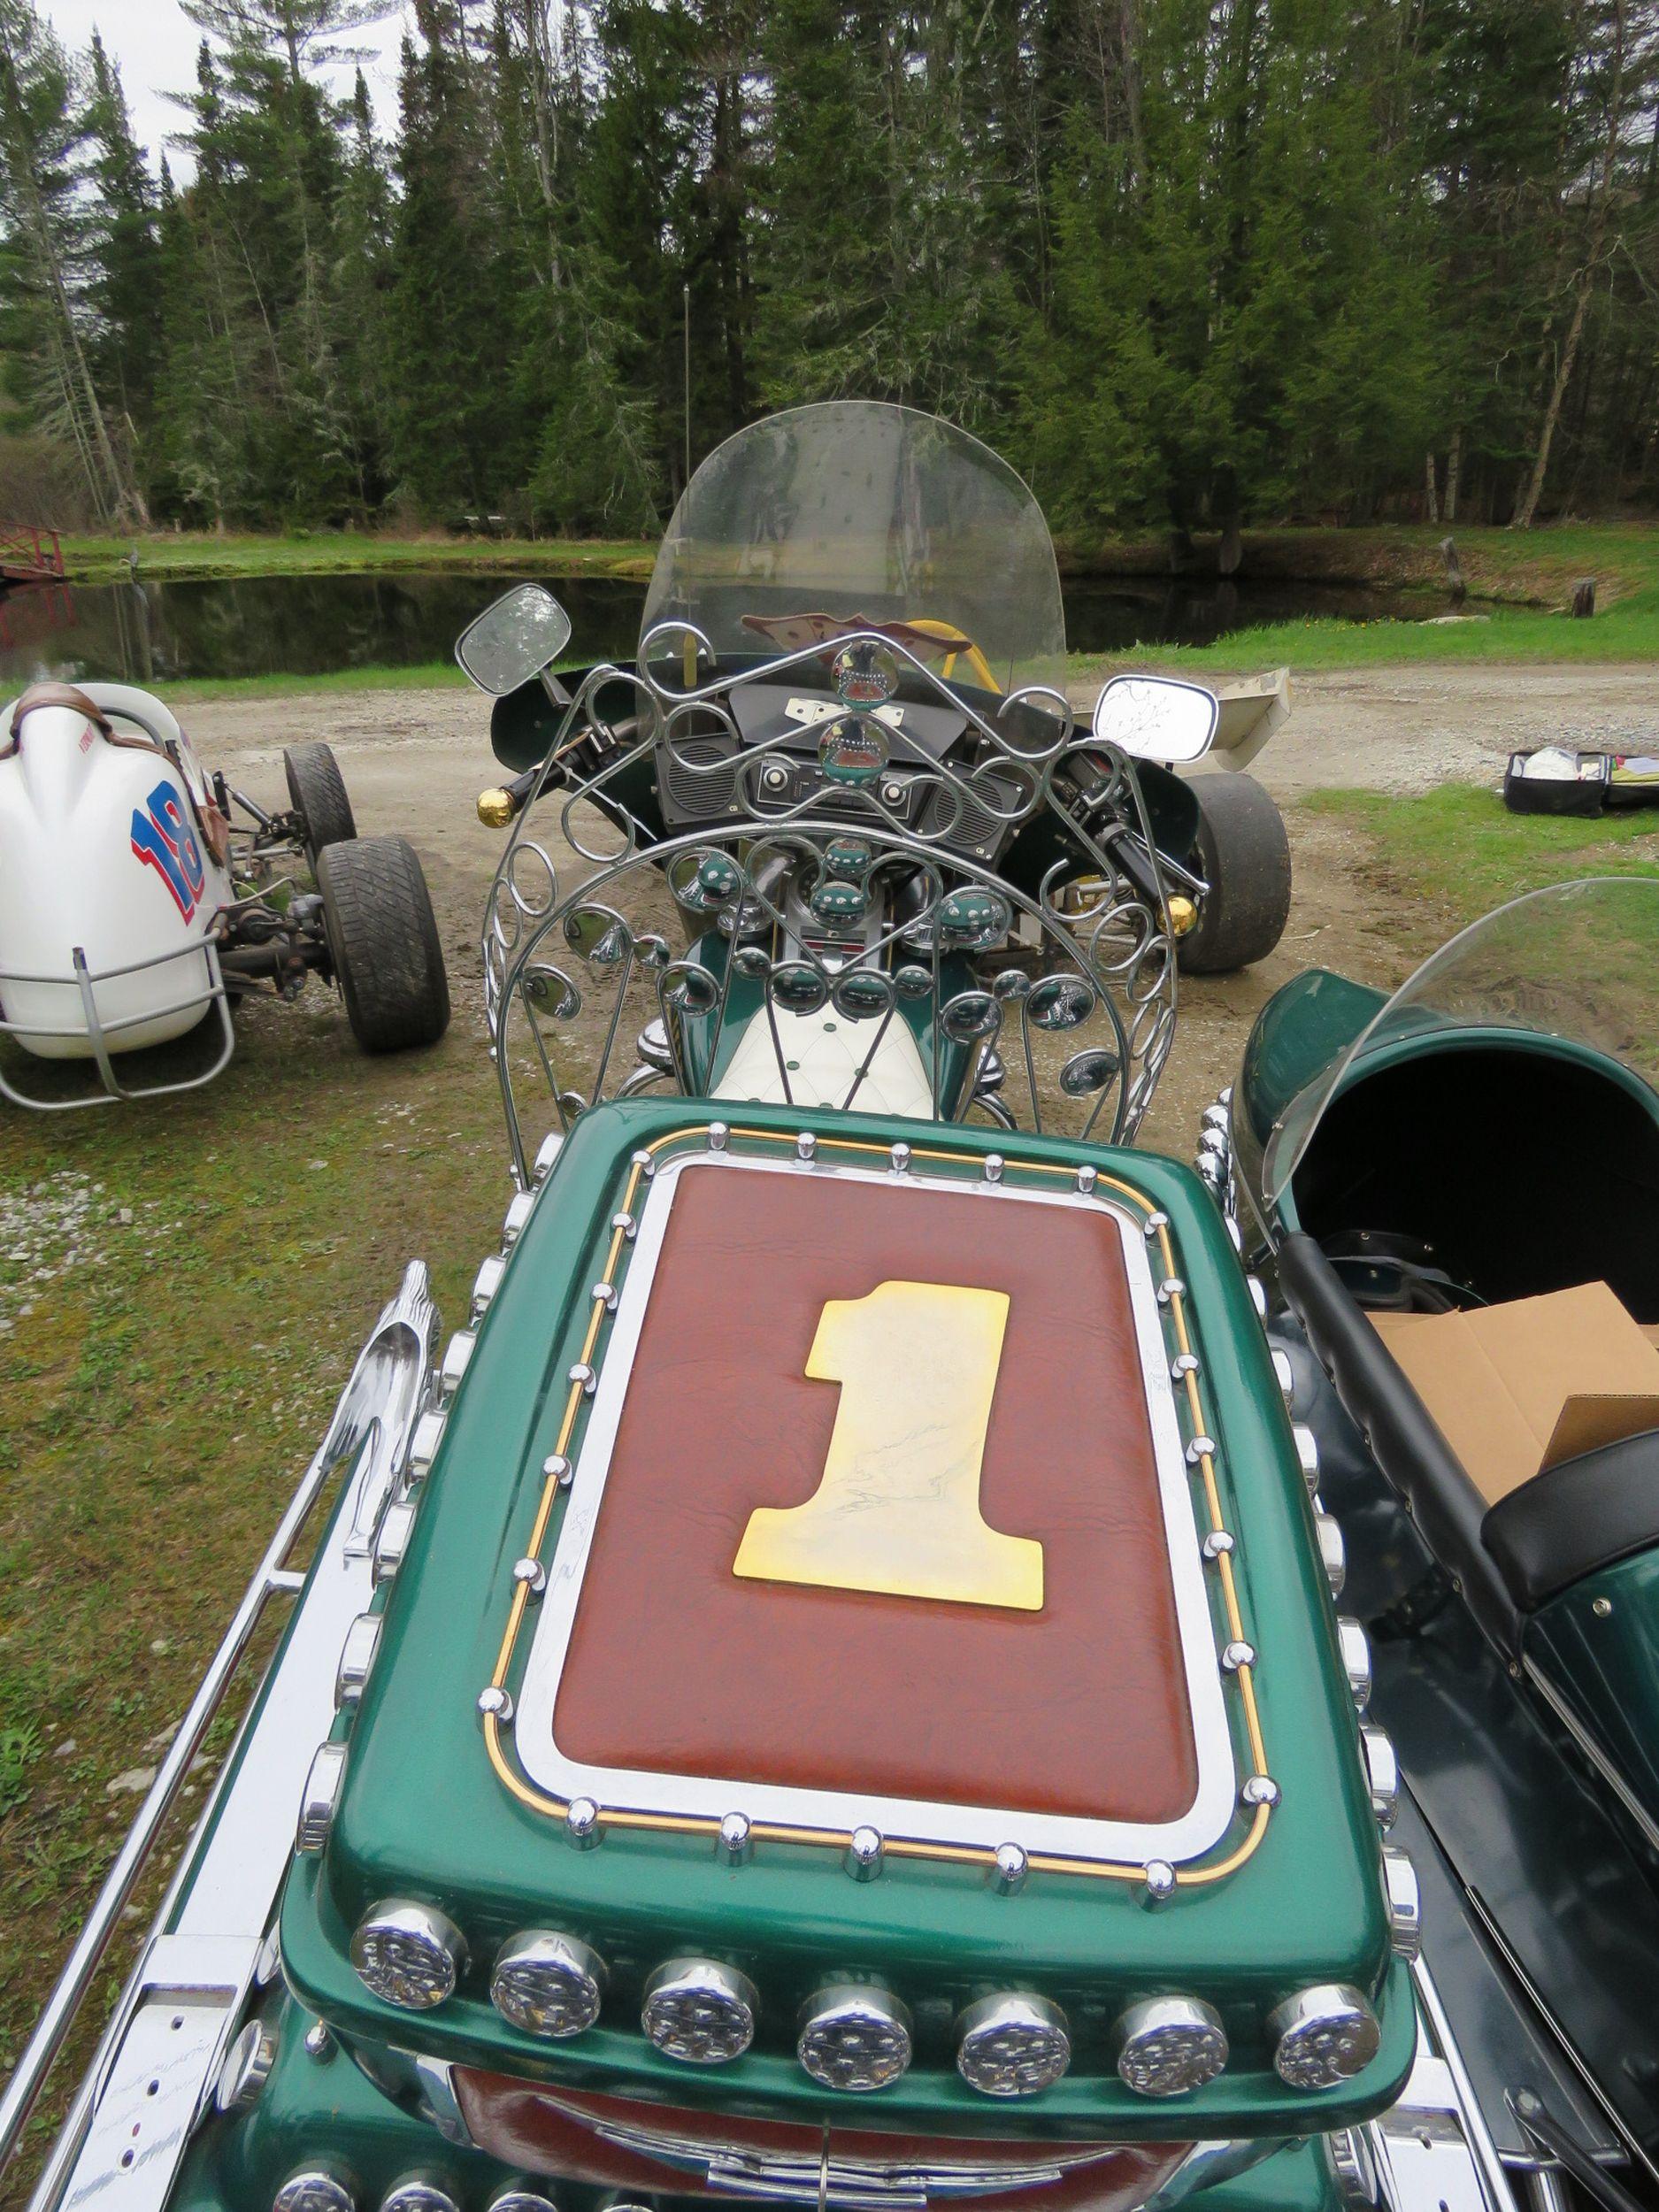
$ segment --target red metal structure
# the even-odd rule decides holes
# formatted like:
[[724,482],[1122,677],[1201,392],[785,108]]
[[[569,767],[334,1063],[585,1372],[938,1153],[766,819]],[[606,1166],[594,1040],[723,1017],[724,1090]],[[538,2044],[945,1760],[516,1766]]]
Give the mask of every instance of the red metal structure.
[[65,577],[65,566],[58,534],[54,530],[0,522],[0,588],[12,585],[62,582]]

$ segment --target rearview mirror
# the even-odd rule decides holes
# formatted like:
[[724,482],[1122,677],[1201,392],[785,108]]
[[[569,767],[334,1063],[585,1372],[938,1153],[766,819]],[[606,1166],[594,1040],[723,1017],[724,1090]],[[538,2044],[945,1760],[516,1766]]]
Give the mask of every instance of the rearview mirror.
[[1196,761],[1210,748],[1218,721],[1218,702],[1209,688],[1180,680],[1148,674],[1124,674],[1110,679],[1099,695],[1093,719],[1094,737],[1134,758],[1176,765]]
[[456,646],[456,657],[463,670],[483,692],[503,696],[541,674],[562,652],[572,636],[572,622],[553,595],[542,586],[525,582],[494,602],[464,631]]

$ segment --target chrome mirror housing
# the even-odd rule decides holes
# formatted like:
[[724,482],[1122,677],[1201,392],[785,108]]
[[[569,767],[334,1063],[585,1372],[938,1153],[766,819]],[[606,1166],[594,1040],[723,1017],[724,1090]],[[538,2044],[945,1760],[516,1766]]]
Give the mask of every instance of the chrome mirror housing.
[[494,602],[462,634],[455,647],[457,661],[473,683],[490,695],[503,696],[540,675],[562,654],[572,634],[570,618],[555,597],[541,585],[525,582]]
[[1148,674],[1125,674],[1112,678],[1101,691],[1093,717],[1094,737],[1132,757],[1172,765],[1188,764],[1201,758],[1214,741],[1219,713],[1217,697],[1206,687],[1181,680]]

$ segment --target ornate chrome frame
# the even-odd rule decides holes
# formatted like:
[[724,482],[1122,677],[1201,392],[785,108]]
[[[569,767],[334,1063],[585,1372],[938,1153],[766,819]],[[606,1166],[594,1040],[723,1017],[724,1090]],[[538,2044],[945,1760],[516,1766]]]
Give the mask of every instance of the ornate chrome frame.
[[[1081,808],[1058,795],[1056,772],[1078,753],[1099,762],[1104,749],[1076,727],[1064,696],[1045,686],[1008,695],[993,722],[908,649],[872,630],[834,641],[879,646],[962,718],[990,749],[990,758],[965,777],[944,761],[903,770],[918,822],[933,810],[936,826],[926,833],[896,812],[877,781],[787,804],[769,801],[763,787],[767,761],[787,742],[782,735],[745,745],[726,704],[733,692],[823,660],[818,645],[680,689],[664,680],[662,653],[672,642],[693,671],[716,657],[695,626],[676,620],[649,633],[632,672],[607,664],[591,671],[564,717],[493,877],[481,941],[488,1014],[517,1176],[527,1168],[512,1079],[517,1015],[565,1125],[605,1095],[625,1000],[638,974],[653,976],[657,1009],[672,1041],[681,1014],[701,1011],[725,1024],[733,963],[718,991],[707,972],[673,959],[663,937],[636,931],[603,897],[634,868],[685,869],[681,885],[694,890],[702,861],[720,855],[721,889],[701,894],[696,908],[732,943],[771,1013],[787,1003],[775,977],[835,1004],[845,1018],[888,1025],[896,1014],[888,967],[919,934],[934,1008],[939,1008],[941,940],[951,936],[953,891],[970,887],[999,902],[1002,926],[942,947],[976,952],[1003,942],[1018,915],[1034,924],[1039,963],[1075,982],[1074,1018],[1100,1010],[1105,1038],[1094,1054],[1073,1053],[1066,1066],[1091,1105],[1077,1134],[1093,1133],[1111,1098],[1107,1135],[1127,1141],[1140,1125],[1174,1039],[1177,989],[1174,941],[1161,881],[1155,906],[1112,856],[1119,836],[1133,836],[1148,856],[1156,853],[1133,764],[1115,755],[1105,787]],[[780,856],[797,864],[838,837],[871,848],[874,873],[900,857],[924,872],[926,904],[833,964],[804,942],[773,958],[788,925],[763,878],[763,864]],[[603,806],[622,774],[661,745],[688,780],[733,777],[741,797],[722,826],[653,842],[635,817],[601,815],[614,838],[595,845],[576,811],[581,801]],[[947,844],[970,807],[1007,827],[1048,807],[1064,825],[1078,859],[1054,863],[1033,899]],[[607,973],[614,995],[599,1064],[588,1084],[563,1081],[550,1046],[558,1023],[580,1011],[582,989],[565,964],[572,956]],[[557,828],[578,858],[597,871],[563,896],[550,852],[531,834],[531,818],[552,780],[561,787]],[[1008,1005],[1032,987],[1011,964],[978,1008],[977,1064],[994,1044]],[[598,711],[601,694],[627,685],[639,704],[627,723],[614,726]],[[1033,1125],[1042,1127],[1044,1109],[1022,1009],[1023,1061]],[[713,723],[732,750],[718,764],[696,757]],[[934,1074],[934,1104],[960,1118],[975,1102],[972,1079],[956,1101],[940,1102]],[[1057,902],[1086,875],[1092,884],[1087,905],[1065,911]],[[1034,744],[1014,741],[1021,719],[1047,724]],[[611,1088],[626,1092],[652,1079],[637,1070]],[[690,1071],[677,1054],[675,1079],[687,1090]]]

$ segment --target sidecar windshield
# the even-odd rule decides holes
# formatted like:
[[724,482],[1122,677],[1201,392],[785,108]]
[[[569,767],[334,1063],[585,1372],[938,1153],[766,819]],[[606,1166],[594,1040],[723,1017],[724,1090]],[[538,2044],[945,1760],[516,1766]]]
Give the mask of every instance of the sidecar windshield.
[[702,464],[679,503],[659,552],[646,603],[641,634],[678,618],[696,626],[721,657],[775,658],[857,628],[880,628],[949,680],[988,689],[1062,680],[1065,647],[1064,612],[1053,545],[1041,509],[1022,480],[988,448],[949,423],[895,404],[845,401],[784,411],[735,434]]
[[[1659,1114],[1659,878],[1591,878],[1530,893],[1500,908],[1452,939],[1420,967],[1344,1048],[1339,1044],[1317,1075],[1293,1097],[1267,1139],[1263,1185],[1274,1203],[1283,1197],[1329,1103],[1358,1067],[1413,1038],[1475,1030],[1532,1033],[1619,1063],[1655,1094],[1653,1108]],[[1517,1095],[1516,1130],[1494,1132],[1494,1142],[1505,1143],[1524,1129],[1528,1102]],[[1596,1132],[1578,1133],[1593,1148]]]

